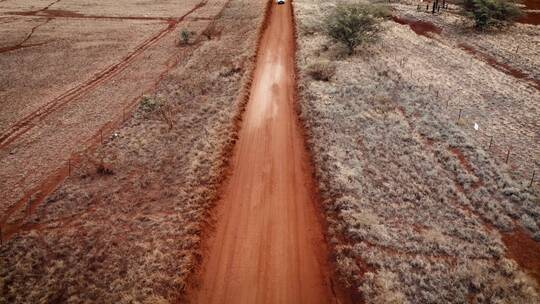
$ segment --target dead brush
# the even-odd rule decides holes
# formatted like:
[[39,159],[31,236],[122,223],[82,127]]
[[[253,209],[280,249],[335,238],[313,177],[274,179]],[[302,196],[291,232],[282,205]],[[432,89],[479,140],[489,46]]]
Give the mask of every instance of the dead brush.
[[173,129],[174,125],[174,118],[175,114],[171,105],[168,104],[168,105],[160,107],[157,111],[158,114],[160,119],[168,125],[168,129],[169,131]]
[[384,95],[378,95],[374,97],[372,103],[373,101],[374,108],[377,113],[383,114],[387,114],[387,113],[395,110],[396,109],[396,105],[393,101],[391,97]]
[[320,81],[330,81],[333,76],[334,76],[336,72],[336,68],[335,64],[327,60],[320,60],[310,64],[307,68],[307,73],[314,79]]
[[106,176],[113,175],[114,171],[111,164],[107,163],[103,155],[95,155],[90,153],[86,153],[83,157],[81,163],[81,167],[85,169],[86,174],[83,174],[83,177],[89,176],[92,171],[101,176]]
[[207,40],[211,40],[216,37],[219,37],[221,34],[221,29],[220,29],[213,23],[211,23],[201,34],[207,38]]

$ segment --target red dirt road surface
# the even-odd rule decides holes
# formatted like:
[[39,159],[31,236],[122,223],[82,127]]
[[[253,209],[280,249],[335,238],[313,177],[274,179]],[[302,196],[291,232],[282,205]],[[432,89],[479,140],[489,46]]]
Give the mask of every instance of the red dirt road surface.
[[200,303],[332,303],[337,301],[333,295],[326,258],[327,251],[312,195],[312,179],[301,132],[299,128],[294,106],[295,86],[294,44],[292,10],[290,3],[272,7],[267,27],[262,37],[250,96],[232,163],[232,173],[218,208],[218,222],[214,238],[210,240],[199,288],[193,294],[191,302]]

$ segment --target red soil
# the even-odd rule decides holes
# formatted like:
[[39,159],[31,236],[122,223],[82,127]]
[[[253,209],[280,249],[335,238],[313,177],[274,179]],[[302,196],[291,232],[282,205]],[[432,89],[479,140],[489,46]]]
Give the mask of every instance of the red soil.
[[474,174],[474,171],[470,164],[466,158],[463,154],[459,149],[460,148],[450,148],[450,152],[456,156],[460,162],[460,163],[469,173]]
[[405,25],[409,25],[410,27],[416,34],[421,35],[428,37],[429,37],[428,33],[432,33],[441,34],[442,30],[430,22],[419,20],[410,19],[405,17],[393,16],[392,15],[392,20],[400,24]]
[[[529,12],[525,11],[525,15],[518,19],[518,22],[528,24],[536,25],[540,25],[540,12]],[[524,0],[522,2],[528,10],[540,10],[540,0]]]
[[272,5],[267,26],[262,37],[249,100],[232,161],[232,174],[226,186],[218,208],[218,222],[201,275],[201,284],[191,297],[191,302],[202,303],[331,303],[336,301],[327,261],[327,251],[315,204],[312,198],[313,182],[303,139],[294,109],[295,84],[294,45],[294,29],[291,3],[282,6]]
[[528,233],[521,228],[517,227],[513,232],[502,234],[502,239],[508,250],[507,253],[509,257],[513,259],[535,279],[540,286],[540,242],[537,242],[530,237]]
[[535,79],[530,77],[525,73],[521,71],[506,64],[500,62],[492,56],[484,53],[478,50],[467,44],[462,43],[457,45],[462,49],[475,56],[479,57],[484,60],[493,67],[507,74],[519,79],[522,79],[529,82],[532,86],[539,90],[540,90],[540,80]]

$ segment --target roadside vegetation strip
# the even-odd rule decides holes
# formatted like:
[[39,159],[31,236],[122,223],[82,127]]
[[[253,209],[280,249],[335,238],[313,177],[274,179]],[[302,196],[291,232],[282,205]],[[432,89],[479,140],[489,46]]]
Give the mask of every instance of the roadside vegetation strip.
[[[539,292],[534,265],[538,265],[538,257],[533,254],[519,256],[518,252],[529,252],[509,241],[521,228],[528,245],[540,242],[540,209],[537,190],[521,186],[509,176],[510,168],[494,160],[465,133],[452,115],[442,110],[441,100],[448,97],[453,102],[469,100],[461,91],[475,96],[476,111],[487,111],[483,104],[493,99],[486,96],[483,84],[492,82],[491,90],[495,87],[516,87],[512,92],[507,91],[505,105],[516,107],[504,122],[522,117],[518,127],[536,129],[520,106],[526,103],[528,112],[539,113],[533,101],[538,94],[536,90],[481,63],[454,55],[462,51],[443,44],[427,43],[425,39],[392,23],[383,24],[385,31],[376,43],[357,48],[353,55],[326,36],[321,12],[331,11],[335,2],[295,0],[299,32],[300,104],[301,116],[306,129],[329,227],[327,233],[340,275],[344,282],[360,293],[366,303],[410,302],[415,303],[461,303],[469,301],[539,302]],[[433,88],[438,86],[451,88],[441,96]],[[431,74],[445,75],[439,80]]]
[[[241,100],[236,98],[244,80],[249,78],[251,71],[248,67],[256,40],[256,31],[265,3],[239,0],[232,0],[215,23],[216,29],[221,32],[219,39],[202,40],[197,46],[187,45],[184,50],[193,48],[189,60],[173,69],[163,80],[155,95],[148,96],[146,104],[156,104],[152,107],[142,106],[114,137],[90,156],[109,165],[114,174],[101,174],[91,162],[86,162],[27,219],[27,223],[44,223],[31,232],[20,231],[0,248],[0,279],[4,287],[1,299],[8,303],[31,303],[40,301],[81,303],[87,301],[103,303],[178,303],[188,283],[188,279],[200,261],[202,232],[209,223],[209,211],[215,203],[220,185],[226,170],[228,147],[234,145],[237,130],[234,119],[241,107]],[[171,113],[174,123],[171,129],[163,114]]]
[[4,148],[34,127],[41,120],[49,114],[66,104],[71,102],[80,96],[92,90],[104,82],[126,69],[137,57],[164,37],[176,30],[178,23],[195,11],[205,5],[207,0],[203,0],[193,8],[189,12],[177,19],[169,20],[166,27],[142,43],[126,56],[119,62],[94,75],[91,79],[67,91],[28,115],[10,127],[7,131],[0,135],[0,149]]

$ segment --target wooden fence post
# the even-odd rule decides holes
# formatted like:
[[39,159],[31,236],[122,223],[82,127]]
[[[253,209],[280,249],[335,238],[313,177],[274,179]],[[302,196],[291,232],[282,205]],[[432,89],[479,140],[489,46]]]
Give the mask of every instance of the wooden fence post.
[[460,119],[462,114],[462,109],[460,108],[458,116],[458,121],[457,119],[458,123]]
[[528,188],[529,187],[531,187],[534,181],[535,173],[534,169],[533,172]]
[[493,140],[493,136],[490,136],[490,140],[488,149],[489,151],[492,145]]
[[511,149],[511,147],[509,147],[505,161],[505,163],[508,163],[510,153]]

